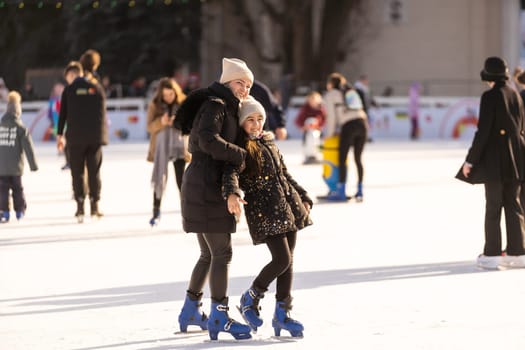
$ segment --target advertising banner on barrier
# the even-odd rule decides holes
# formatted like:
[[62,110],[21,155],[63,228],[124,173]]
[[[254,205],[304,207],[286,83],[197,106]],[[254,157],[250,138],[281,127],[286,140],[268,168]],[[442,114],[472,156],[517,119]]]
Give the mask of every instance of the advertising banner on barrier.
[[[479,99],[475,98],[466,98],[448,106],[423,107],[419,109],[419,138],[424,139],[472,139],[477,127],[479,107]],[[375,138],[410,138],[411,124],[408,115],[408,108],[402,106],[398,107],[391,107],[373,108],[370,112],[371,136]]]
[[[419,123],[419,139],[471,139],[477,127],[479,104],[479,98],[443,98],[435,97],[430,104],[423,99],[418,113]],[[142,99],[108,99],[107,104],[107,113],[109,125],[110,141],[131,141],[140,142],[148,139],[146,127],[146,101]],[[410,132],[411,124],[408,115],[408,100],[399,101],[394,98],[390,100],[384,98],[379,108],[370,108],[370,135],[374,138],[410,138]],[[48,114],[50,105],[45,101],[23,103],[22,120],[31,132],[34,142],[50,141],[54,139],[52,132],[52,124]],[[302,132],[295,125],[294,120],[297,115],[300,105],[304,102],[304,98],[298,100],[299,104],[291,105],[286,112],[287,118],[287,127],[290,138],[302,138]],[[5,106],[0,106],[0,113],[4,114]]]
[[[465,98],[456,98],[436,97],[431,99],[423,97],[418,112],[419,139],[471,139],[476,131],[479,111],[479,97]],[[388,138],[407,139],[411,138],[411,122],[408,111],[409,109],[408,98],[382,98],[380,107],[369,109],[370,136],[375,139]],[[297,128],[294,122],[300,107],[305,99],[296,99],[292,105],[286,112],[288,133],[293,138],[302,138],[302,131]]]
[[[109,136],[111,141],[142,141],[147,139],[148,135],[146,129],[146,103],[144,99],[136,98],[131,98],[127,99],[108,99],[106,102]],[[36,101],[22,103],[22,121],[31,133],[34,142],[50,141],[54,140],[53,125],[49,112],[49,103],[46,101]],[[0,106],[0,113],[5,112],[5,106]]]

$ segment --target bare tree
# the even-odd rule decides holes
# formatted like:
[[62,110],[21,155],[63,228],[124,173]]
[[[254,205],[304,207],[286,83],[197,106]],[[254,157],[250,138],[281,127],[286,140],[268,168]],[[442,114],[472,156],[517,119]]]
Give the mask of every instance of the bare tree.
[[[293,73],[297,82],[308,83],[312,82],[319,83],[324,81],[327,75],[335,69],[338,63],[344,61],[348,54],[352,49],[361,25],[360,17],[362,0],[263,0],[256,2],[248,0],[237,0],[235,8],[245,20],[243,24],[247,29],[250,41],[254,44],[259,60],[264,64],[281,64],[282,74]],[[270,43],[264,38],[274,38]],[[270,21],[263,21],[266,17]]]

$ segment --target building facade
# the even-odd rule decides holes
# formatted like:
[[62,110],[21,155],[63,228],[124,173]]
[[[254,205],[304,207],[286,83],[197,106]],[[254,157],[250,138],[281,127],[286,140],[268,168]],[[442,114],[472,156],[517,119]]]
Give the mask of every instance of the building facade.
[[[478,96],[485,88],[478,76],[486,57],[496,55],[506,59],[511,71],[520,64],[520,57],[525,40],[520,33],[520,15],[523,11],[523,1],[517,0],[371,0],[362,2],[362,17],[358,25],[363,27],[354,41],[351,52],[334,68],[353,80],[364,73],[368,76],[374,93],[379,95],[389,86],[395,96],[407,95],[410,84],[415,81],[423,85],[423,94],[429,96]],[[254,71],[256,77],[276,88],[283,74],[278,63],[261,64],[246,32],[243,28],[243,22],[230,1],[207,1],[203,6],[202,20],[203,24],[201,51],[202,82],[214,81],[219,76],[221,57],[243,57]],[[325,0],[314,0],[314,8],[322,7]],[[260,6],[255,2],[245,1],[247,8]],[[265,49],[270,51],[276,49],[268,45]],[[264,12],[257,14],[264,21]],[[318,17],[313,23],[320,25]],[[290,14],[290,21],[295,20]]]

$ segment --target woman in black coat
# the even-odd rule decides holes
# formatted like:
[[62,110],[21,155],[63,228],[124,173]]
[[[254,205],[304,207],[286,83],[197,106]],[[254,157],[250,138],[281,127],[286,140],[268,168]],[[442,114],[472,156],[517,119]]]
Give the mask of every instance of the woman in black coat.
[[[478,127],[464,164],[457,177],[471,183],[483,183],[485,187],[486,206],[485,221],[485,242],[483,254],[479,256],[477,262],[480,267],[487,268],[498,268],[501,264],[510,267],[525,267],[525,255],[524,234],[525,226],[523,209],[520,202],[521,181],[524,179],[525,167],[524,123],[525,115],[521,98],[517,92],[506,83],[509,77],[507,64],[500,57],[489,57],[485,62],[484,68],[481,72],[482,81],[487,81],[491,89],[483,93],[480,103]],[[505,213],[507,245],[505,252],[502,251],[502,241],[500,224],[502,207]]]
[[[221,78],[206,89],[189,95],[180,108],[181,113],[189,109],[187,104],[201,103],[192,126],[189,141],[189,150],[192,155],[192,160],[184,173],[181,191],[181,206],[184,231],[196,233],[200,251],[200,256],[192,272],[185,302],[179,317],[180,330],[185,333],[188,325],[196,325],[208,330],[211,339],[216,341],[218,332],[228,332],[237,339],[251,338],[250,328],[229,318],[227,293],[228,269],[232,256],[231,234],[236,230],[235,216],[230,213],[226,202],[221,193],[222,172],[226,163],[242,166],[247,152],[234,144],[240,129],[238,123],[238,110],[240,102],[248,96],[254,76],[242,60],[224,58]],[[212,303],[209,319],[200,311],[202,291],[208,276]]]

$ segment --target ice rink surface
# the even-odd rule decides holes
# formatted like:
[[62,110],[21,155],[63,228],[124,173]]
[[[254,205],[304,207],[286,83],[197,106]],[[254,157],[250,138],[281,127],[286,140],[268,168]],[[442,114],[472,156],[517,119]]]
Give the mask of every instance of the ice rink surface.
[[[100,206],[105,215],[101,220],[75,223],[69,171],[61,171],[64,160],[57,155],[53,144],[36,144],[36,155],[41,169],[33,174],[27,169],[23,179],[28,205],[27,215],[23,220],[0,224],[0,350],[132,350],[205,349],[413,349],[525,349],[525,270],[484,271],[475,267],[475,258],[483,249],[484,187],[464,184],[453,178],[465,158],[469,141],[416,141],[377,140],[365,146],[364,203],[315,203],[312,212],[314,225],[300,232],[295,254],[294,307],[291,315],[305,325],[304,339],[274,338],[271,324],[274,302],[274,284],[261,302],[264,323],[252,340],[237,341],[222,332],[217,342],[210,342],[206,332],[178,333],[177,317],[181,308],[191,270],[199,254],[195,236],[182,232],[179,199],[172,168],[167,190],[163,199],[161,223],[153,228],[149,226],[153,196],[150,184],[152,165],[145,161],[148,144],[112,144],[104,148],[102,200]],[[229,280],[230,316],[242,320],[236,308],[241,294],[270,258],[266,246],[252,246],[244,218],[233,237],[234,251]],[[303,165],[300,140],[279,141],[290,172],[313,196],[327,194],[319,165]],[[355,168],[350,157],[349,195],[355,191]],[[209,290],[206,285],[203,309],[209,313]]]

